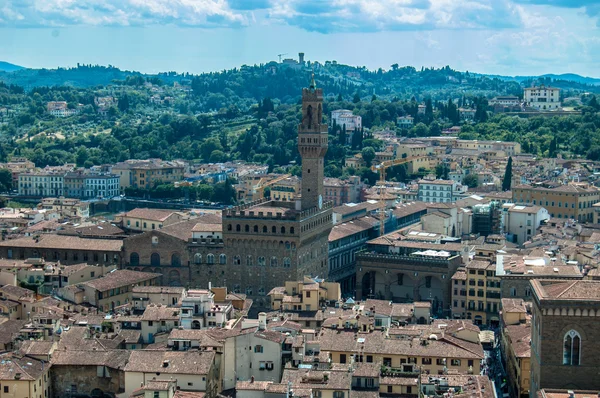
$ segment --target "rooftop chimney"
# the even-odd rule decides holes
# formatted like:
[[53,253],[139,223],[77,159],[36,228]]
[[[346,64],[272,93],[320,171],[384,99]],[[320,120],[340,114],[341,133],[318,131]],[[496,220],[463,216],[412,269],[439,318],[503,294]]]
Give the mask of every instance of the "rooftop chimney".
[[258,314],[258,329],[260,330],[264,330],[266,329],[267,321],[267,314],[264,312],[262,312]]

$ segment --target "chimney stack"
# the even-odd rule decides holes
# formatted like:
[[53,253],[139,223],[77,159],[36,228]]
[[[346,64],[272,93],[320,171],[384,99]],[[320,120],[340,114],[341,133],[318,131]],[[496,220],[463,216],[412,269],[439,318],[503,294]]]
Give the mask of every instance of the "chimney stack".
[[258,314],[258,329],[261,330],[266,330],[267,320],[267,314],[264,312],[262,312]]

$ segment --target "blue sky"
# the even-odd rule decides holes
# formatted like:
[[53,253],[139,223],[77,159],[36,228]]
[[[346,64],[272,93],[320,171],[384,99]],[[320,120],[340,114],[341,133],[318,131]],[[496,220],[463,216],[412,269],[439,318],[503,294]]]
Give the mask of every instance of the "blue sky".
[[276,60],[279,53],[288,53],[288,57],[296,57],[299,51],[305,52],[307,60],[332,60],[353,65],[388,69],[391,64],[438,67],[448,65],[456,69],[492,74],[521,75],[552,73],[572,73],[600,77],[600,0],[0,0],[0,60],[30,67],[72,66],[77,63],[110,64],[126,69],[147,72],[171,71],[198,73]]

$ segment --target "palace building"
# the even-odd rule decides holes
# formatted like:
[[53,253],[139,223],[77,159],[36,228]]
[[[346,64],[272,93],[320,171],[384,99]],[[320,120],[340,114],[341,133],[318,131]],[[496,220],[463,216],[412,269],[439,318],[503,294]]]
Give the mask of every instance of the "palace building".
[[303,276],[328,278],[328,237],[332,228],[332,203],[323,201],[324,158],[328,148],[327,124],[322,123],[323,102],[323,90],[317,88],[313,78],[309,88],[302,90],[302,119],[298,129],[298,147],[302,160],[302,182],[301,197],[293,201],[263,199],[228,209],[223,211],[222,228],[224,251],[219,260],[209,264],[193,264],[192,274],[196,278],[208,281],[218,280],[234,292],[246,294],[254,298],[257,305],[268,305],[268,293],[272,288],[283,285],[290,280],[301,280]]

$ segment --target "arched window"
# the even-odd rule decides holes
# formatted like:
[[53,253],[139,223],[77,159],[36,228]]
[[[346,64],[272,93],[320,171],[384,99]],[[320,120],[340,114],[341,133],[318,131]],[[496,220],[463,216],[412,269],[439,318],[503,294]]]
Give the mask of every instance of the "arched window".
[[256,225],[254,225],[253,230],[253,232],[258,233],[258,226]]
[[196,253],[194,257],[194,260],[195,264],[201,264],[202,262],[202,254],[198,253]]
[[245,232],[249,232],[250,230],[250,229],[249,225],[245,225]]
[[247,255],[247,257],[246,262],[247,266],[252,266],[253,264],[253,259],[251,255]]
[[263,226],[262,231],[263,233],[267,233],[267,227],[265,226]]
[[214,264],[214,255],[211,253],[210,252],[207,256],[207,264],[211,264],[210,265]]
[[178,253],[173,253],[171,259],[171,266],[177,267],[181,266],[181,261],[180,257]]
[[160,255],[157,253],[152,253],[151,258],[151,266],[160,266]]
[[227,231],[232,231],[232,224],[228,224],[227,229],[229,230]]
[[281,228],[281,234],[285,234],[286,233],[286,229],[283,225]]
[[261,266],[265,266],[265,257],[261,257],[263,256],[259,257],[258,258],[258,264],[256,265]]
[[221,264],[226,264],[227,262],[227,258],[225,254],[221,254],[219,258],[220,265]]
[[139,265],[139,254],[135,252],[132,252],[130,255],[130,265],[135,266]]
[[580,365],[581,347],[581,338],[578,332],[571,330],[566,333],[564,338],[563,357],[563,365],[569,365],[576,366]]
[[270,261],[270,266],[273,267],[277,267],[278,263],[278,261],[276,257],[272,257]]
[[241,257],[238,255],[237,254],[234,258],[233,263],[235,265],[241,265]]
[[288,268],[291,266],[291,261],[289,257],[285,257],[283,260],[283,267]]
[[236,226],[236,231],[239,232],[241,231],[241,227],[238,223]]
[[272,226],[271,231],[272,229],[272,233],[276,233],[276,226]]
[[290,233],[293,234],[295,233],[295,228],[294,227],[290,227]]

